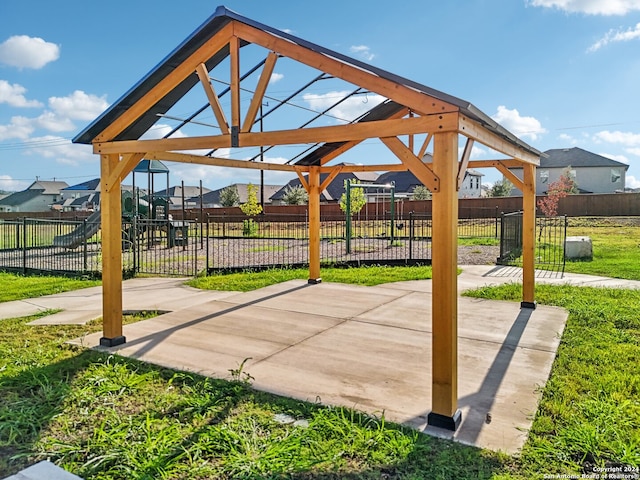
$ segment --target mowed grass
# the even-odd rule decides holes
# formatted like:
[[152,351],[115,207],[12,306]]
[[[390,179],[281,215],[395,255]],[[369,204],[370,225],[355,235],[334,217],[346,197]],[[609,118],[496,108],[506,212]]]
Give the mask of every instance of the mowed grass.
[[606,276],[625,279],[640,280],[640,226],[600,226],[594,227],[584,226],[568,227],[567,236],[588,236],[592,239],[593,253],[593,261],[567,261],[565,267],[566,272]]
[[4,302],[36,297],[100,285],[101,281],[86,279],[49,276],[24,276],[0,272],[0,302]]
[[[237,291],[249,291],[275,284],[297,279],[305,280],[309,278],[309,270],[304,268],[293,269],[283,268],[252,272],[224,273],[203,277],[198,277],[187,281],[187,285],[197,288],[212,290]],[[431,266],[409,266],[400,268],[388,266],[366,266],[357,268],[346,268],[324,267],[321,270],[322,281],[370,286],[393,282],[415,280],[431,279],[432,273]]]

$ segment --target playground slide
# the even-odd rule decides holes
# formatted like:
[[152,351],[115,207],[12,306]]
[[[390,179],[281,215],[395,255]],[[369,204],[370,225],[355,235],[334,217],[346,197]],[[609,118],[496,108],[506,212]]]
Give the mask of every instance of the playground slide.
[[90,215],[86,220],[86,230],[85,228],[85,224],[80,224],[70,233],[54,237],[53,245],[59,247],[72,248],[76,248],[84,243],[88,239],[97,233],[101,225],[101,214],[99,210]]

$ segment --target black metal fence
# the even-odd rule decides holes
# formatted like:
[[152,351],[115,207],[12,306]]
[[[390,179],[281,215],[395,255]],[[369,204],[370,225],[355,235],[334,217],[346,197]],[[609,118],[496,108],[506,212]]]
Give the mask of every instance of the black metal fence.
[[[307,265],[309,256],[308,217],[304,215],[268,215],[252,217],[225,215],[211,215],[202,222],[136,219],[122,223],[123,272],[127,275],[141,274],[190,276],[217,271]],[[0,269],[24,273],[47,273],[101,276],[102,264],[100,218],[98,213],[84,220],[77,221],[42,219],[27,219],[0,222]],[[325,265],[392,264],[417,264],[431,262],[431,215],[421,213],[399,213],[392,218],[387,211],[376,215],[354,216],[348,237],[345,215],[321,216],[321,260]],[[459,220],[459,237],[498,238],[500,221],[492,215],[485,218]]]
[[[373,216],[355,216],[349,229],[344,215],[333,216],[321,215],[320,239],[320,261],[325,264],[341,265],[382,263],[387,264],[406,264],[429,263],[431,259],[431,215],[411,212],[392,217],[386,212]],[[241,269],[307,265],[309,256],[308,219],[306,215],[269,215],[250,218],[240,215],[210,215],[207,220],[206,235],[208,239],[207,262],[207,272]],[[460,237],[498,238],[500,222],[493,217],[474,219],[460,219],[458,228]]]
[[5,270],[23,273],[91,274],[99,272],[101,268],[101,239],[99,228],[89,221],[63,221],[25,218],[20,220],[0,222],[0,267]]
[[[535,269],[564,273],[565,265],[565,245],[567,225],[567,217],[563,216],[556,217],[536,217]],[[497,260],[497,264],[522,266],[522,211],[502,215],[500,234],[500,255]]]

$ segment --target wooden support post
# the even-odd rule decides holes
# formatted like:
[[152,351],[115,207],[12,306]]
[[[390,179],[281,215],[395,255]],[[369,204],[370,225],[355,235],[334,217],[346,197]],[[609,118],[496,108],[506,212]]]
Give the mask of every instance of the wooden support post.
[[536,308],[535,293],[535,250],[536,228],[536,202],[535,165],[531,164],[523,164],[523,170],[524,174],[523,181],[523,208],[522,237],[523,249],[522,253],[523,257],[523,298],[521,304],[521,308]]
[[316,166],[309,167],[308,187],[309,227],[309,283],[314,284],[321,282],[320,271],[320,196],[321,192],[320,187],[320,167]]
[[461,421],[461,414],[457,406],[457,300],[457,232],[458,210],[457,184],[458,170],[458,144],[457,133],[448,132],[434,135],[433,173],[440,179],[440,190],[433,193],[432,199],[433,217],[432,266],[433,283],[432,300],[432,410],[428,416],[428,424],[434,426],[456,431]]
[[[102,185],[101,202],[102,254],[103,269],[102,278],[103,308],[103,336],[100,340],[100,345],[110,347],[125,343],[126,339],[123,335],[122,322],[122,261],[121,238],[121,202],[120,179],[116,177],[113,185]],[[112,177],[112,173],[119,163],[119,155],[101,155],[101,178],[103,182]]]

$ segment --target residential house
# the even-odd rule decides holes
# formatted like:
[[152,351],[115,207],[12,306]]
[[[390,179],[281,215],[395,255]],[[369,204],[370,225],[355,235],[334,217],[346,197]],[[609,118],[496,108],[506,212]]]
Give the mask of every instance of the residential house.
[[52,209],[62,211],[94,211],[99,209],[100,197],[100,178],[96,178],[82,183],[67,187],[61,190],[61,199],[52,205]]
[[55,181],[43,181],[35,180],[28,188],[23,191],[14,193],[0,200],[0,212],[36,212],[49,211],[52,205],[61,199],[61,190],[69,185],[65,182]]
[[[154,192],[154,199],[165,199],[169,205],[169,210],[175,210],[183,208],[182,202],[184,197],[184,208],[196,208],[200,206],[199,199],[201,192],[201,190],[199,186],[176,186]],[[202,194],[204,195],[212,191],[208,188],[202,186]]]
[[[216,208],[224,206],[220,202],[220,196],[223,190],[227,188],[234,188],[237,190],[240,204],[246,203],[248,198],[247,188],[249,184],[243,183],[236,183],[226,187],[211,191],[203,195],[202,199],[204,208]],[[261,193],[261,187],[259,184],[255,184],[256,190],[256,194],[259,204],[262,197],[264,200],[265,205],[271,204],[271,197],[283,187],[282,185],[263,185],[264,189],[264,197]],[[188,200],[193,203],[198,207],[200,206],[200,198],[199,195]]]
[[[376,183],[385,184],[394,183],[396,195],[412,198],[414,190],[417,186],[422,185],[420,181],[411,171],[390,171],[379,176]],[[458,198],[480,198],[482,195],[482,178],[483,174],[471,169],[467,169],[462,186],[458,193]]]
[[[340,173],[330,182],[326,189],[321,192],[320,199],[321,203],[337,203],[345,190],[344,186],[344,182],[348,180],[363,184],[375,184],[380,174],[373,172],[350,172],[348,173]],[[302,185],[299,178],[295,178],[286,185],[279,189],[271,198],[272,204],[277,205],[281,205],[285,204],[283,198],[288,188],[295,188]],[[321,184],[325,180],[328,174],[320,174],[320,180]],[[308,180],[308,174],[303,177]]]
[[[540,164],[536,170],[536,195],[547,195],[548,186],[559,179],[566,169],[574,180],[580,193],[613,193],[625,191],[625,178],[628,165],[582,149],[578,147],[573,148],[553,149],[545,151],[546,156],[540,157]],[[522,179],[522,169],[515,168],[511,170]],[[514,189],[514,195],[522,195],[519,190]]]

